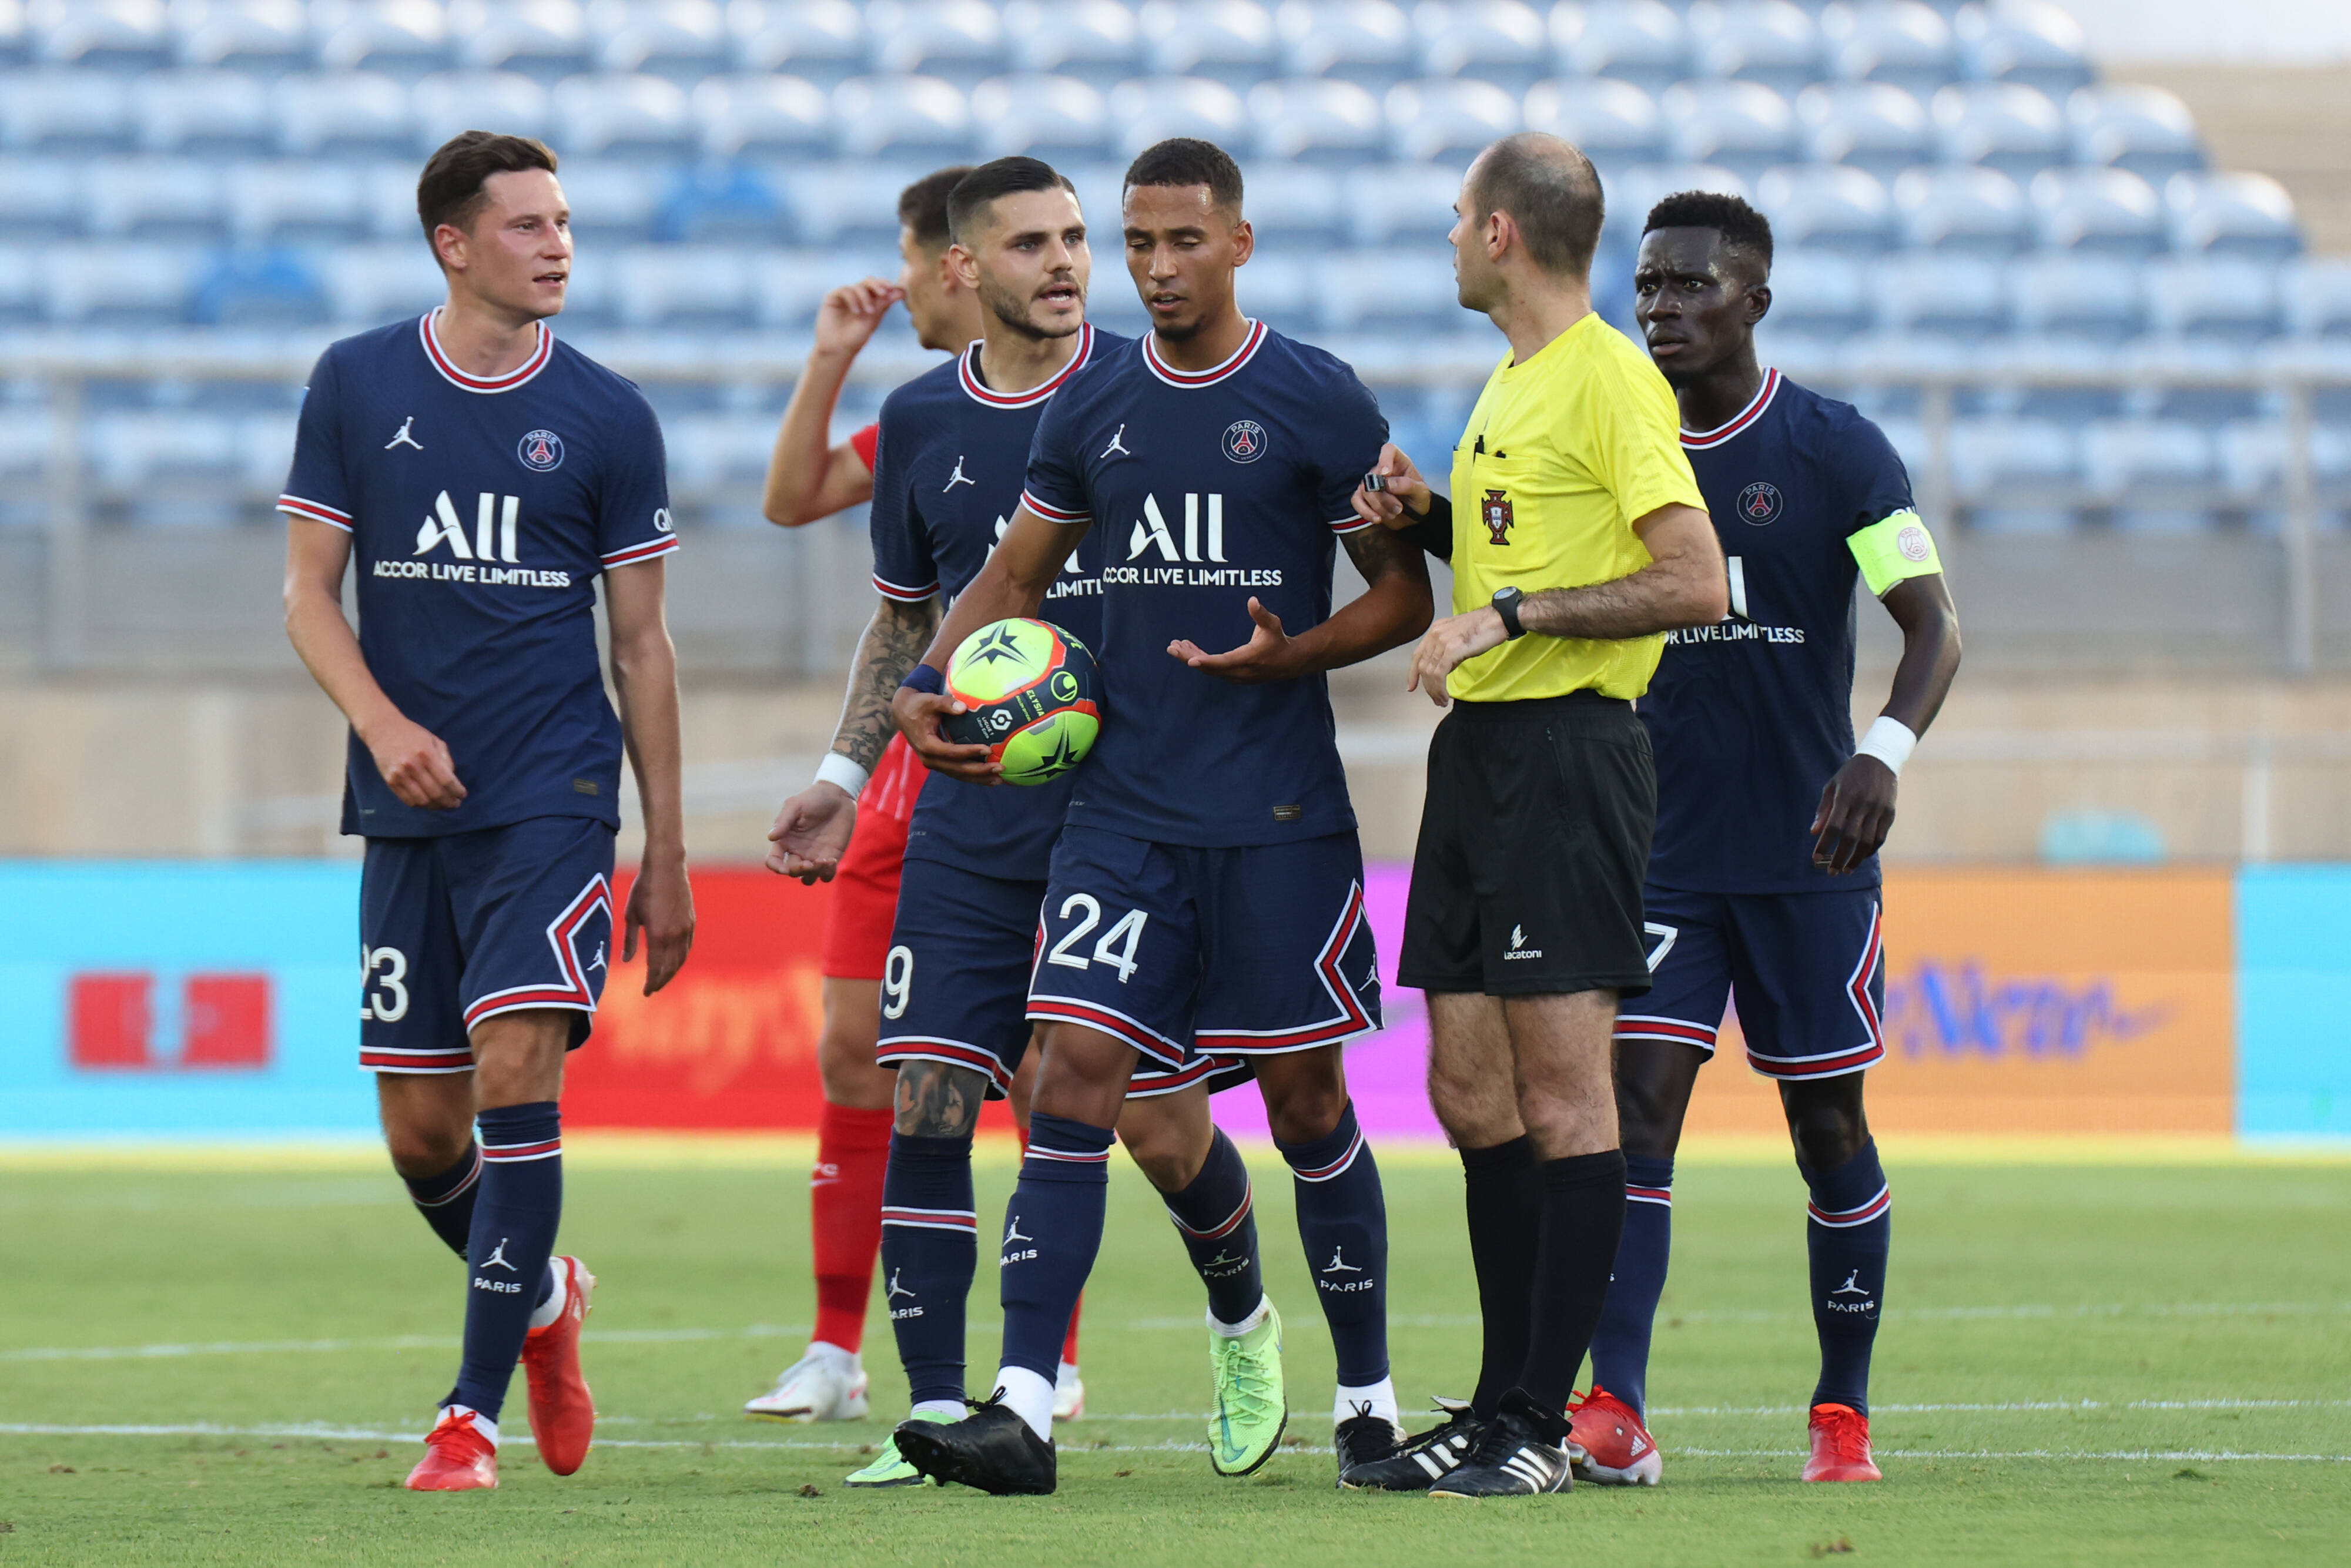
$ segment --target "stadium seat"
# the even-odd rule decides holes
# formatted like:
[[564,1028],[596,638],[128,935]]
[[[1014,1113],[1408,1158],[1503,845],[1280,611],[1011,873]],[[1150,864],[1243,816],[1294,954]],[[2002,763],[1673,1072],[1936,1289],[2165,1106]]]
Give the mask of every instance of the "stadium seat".
[[1695,74],[1706,78],[1727,78],[1760,83],[1783,94],[1792,94],[1816,80],[1822,47],[1821,32],[1811,13],[1785,0],[1699,0],[1688,11],[1689,54]]
[[415,242],[422,235],[416,200],[418,169],[413,159],[379,162],[354,167],[350,172],[350,184],[357,191],[369,233],[379,239]]
[[1590,5],[1559,4],[1550,16],[1552,50],[1563,74],[1573,76],[1607,76],[1634,82],[1657,93],[1687,75],[1687,39],[1681,14],[1655,0],[1593,0]]
[[1383,89],[1412,72],[1418,45],[1409,18],[1403,8],[1388,0],[1284,0],[1274,14],[1282,71],[1291,78],[1335,78]]
[[2082,28],[2067,12],[2047,0],[2004,0],[1997,6],[1966,5],[1954,16],[1962,73],[1974,80],[2020,83],[2060,98],[2094,79]]
[[128,83],[120,78],[95,73],[47,69],[0,77],[0,138],[10,151],[62,153],[117,150],[130,146],[134,130]]
[[1320,298],[1322,325],[1333,331],[1447,332],[1485,328],[1484,317],[1463,310],[1458,301],[1451,254],[1441,246],[1419,250],[1361,253],[1334,257],[1319,269],[1313,286]]
[[2177,96],[2158,88],[2135,85],[2104,85],[2078,89],[2065,100],[2075,160],[2083,164],[2120,167],[2158,183],[2173,173],[2201,171],[2206,162],[2192,114]]
[[228,168],[224,176],[223,199],[230,230],[236,241],[249,246],[298,241],[340,245],[355,242],[368,235],[370,225],[363,182],[345,176],[322,179],[316,162],[305,162],[246,163]]
[[340,249],[321,278],[331,314],[336,321],[353,328],[376,325],[418,315],[443,300],[447,288],[428,248],[419,241],[413,216],[409,238],[403,243],[381,244]]
[[283,246],[221,253],[211,258],[195,278],[191,298],[191,318],[201,324],[231,327],[277,327],[308,325],[325,319],[327,303],[318,277],[300,255]]
[[1254,166],[1246,172],[1246,208],[1261,240],[1285,250],[1325,249],[1342,243],[1350,227],[1351,216],[1345,206],[1345,188],[1328,168],[1283,163]]
[[1455,221],[1453,204],[1459,193],[1464,170],[1453,164],[1367,164],[1349,172],[1343,180],[1342,209],[1351,225],[1351,237],[1363,246],[1443,247]]
[[1894,256],[1874,265],[1872,276],[1881,327],[1890,334],[1973,340],[1998,334],[2007,328],[2009,307],[2003,267],[1995,261],[1975,256],[1931,253]]
[[2081,433],[2081,469],[2086,487],[2097,499],[2113,508],[2112,526],[2129,532],[2181,533],[2199,531],[2212,520],[2202,493],[2215,483],[2216,470],[2213,440],[2203,427],[2181,421],[2119,420],[2092,422]]
[[1954,421],[1948,446],[1952,481],[1959,500],[1970,509],[1969,525],[1986,533],[2062,533],[2073,526],[2071,499],[2078,487],[2078,446],[2072,428],[2054,422],[1995,418]]
[[662,204],[655,225],[655,236],[665,241],[700,243],[778,243],[787,230],[785,207],[773,183],[758,170],[738,165],[721,164],[676,173]]
[[450,33],[459,64],[480,70],[516,69],[546,78],[584,71],[590,63],[590,43],[584,6],[573,0],[451,0],[448,9]]
[[95,236],[213,240],[223,236],[225,227],[219,168],[212,163],[188,160],[127,159],[97,161],[87,166],[82,173],[87,230]]
[[207,526],[219,520],[214,508],[187,504],[199,497],[190,492],[228,489],[241,477],[237,419],[188,408],[107,410],[91,414],[85,431],[84,460],[100,492],[132,502],[138,522],[150,526],[176,524]]
[[14,68],[31,63],[33,38],[20,0],[0,7],[0,66]]
[[[752,306],[760,326],[799,333],[810,332],[818,305],[831,289],[865,276],[872,268],[869,256],[809,251],[778,251],[755,254],[749,268]],[[887,194],[894,204],[894,190]]]
[[549,96],[557,144],[565,156],[593,155],[675,156],[690,149],[698,138],[687,95],[677,84],[659,76],[607,74],[568,77],[557,84]]
[[1886,83],[1924,97],[1954,80],[1958,71],[1956,43],[1949,22],[1939,12],[1917,0],[1869,0],[1858,5],[1833,5],[1823,12],[1821,22],[1826,73],[1841,80]]
[[1545,18],[1537,9],[1519,0],[1460,0],[1458,4],[1422,3],[1413,9],[1418,66],[1425,75],[1444,78],[1468,76],[1521,92],[1550,72],[1550,42]]
[[[0,246],[0,323],[20,325],[36,321],[45,314],[41,268],[36,252],[20,246]],[[0,431],[5,431],[7,422],[0,419]]]
[[1654,162],[1666,155],[1663,120],[1654,98],[1639,86],[1610,78],[1558,78],[1539,83],[1526,94],[1523,112],[1526,128],[1555,134],[1581,148],[1604,168]]
[[2302,239],[2292,198],[2281,183],[2266,175],[2249,172],[2173,175],[2163,189],[2171,245],[2179,252],[2283,259],[2301,253]]
[[789,0],[785,3],[758,4],[756,0],[734,0],[727,9],[737,66],[746,72],[786,71],[828,89],[862,70],[868,49],[863,13],[849,0]]
[[963,155],[970,145],[970,118],[966,94],[952,83],[931,76],[857,78],[845,82],[831,95],[840,150],[852,157],[904,151],[933,156]]
[[55,65],[102,67],[115,70],[159,66],[167,62],[172,52],[166,0],[33,0],[25,8],[35,41],[35,58]]
[[1750,198],[1752,190],[1736,172],[1716,166],[1662,164],[1634,165],[1617,173],[1601,170],[1607,212],[1615,215],[1603,230],[1603,250],[1618,244],[1628,253],[1635,245],[1650,209],[1666,195],[1688,191],[1712,192]]
[[2282,326],[2278,268],[2272,263],[2250,259],[2194,257],[2160,259],[2148,267],[2146,281],[2147,316],[2155,330],[2169,336],[2253,345],[2273,337]]
[[1134,10],[1115,0],[1014,0],[1004,8],[1003,17],[1008,58],[1019,71],[1073,75],[1102,89],[1136,74],[1142,63],[1143,36]]
[[1768,171],[1757,184],[1757,203],[1771,221],[1776,241],[1792,247],[1864,255],[1884,251],[1894,240],[1895,214],[1891,197],[1882,182],[1860,169],[1820,164],[1787,166]]
[[1228,145],[1238,141],[1246,132],[1249,112],[1239,94],[1223,82],[1202,77],[1159,77],[1126,81],[1113,89],[1108,97],[1109,113],[1121,152],[1130,158],[1159,141],[1176,136],[1196,137]]
[[1871,298],[1864,288],[1862,267],[1850,256],[1817,250],[1776,248],[1771,279],[1772,304],[1762,329],[1770,340],[1783,335],[1799,338],[1840,340],[1867,329],[1872,319]]
[[1322,277],[1332,259],[1327,256],[1313,258],[1292,253],[1258,255],[1236,277],[1237,298],[1244,313],[1290,334],[1311,339],[1321,331]]
[[971,93],[971,114],[982,154],[991,157],[1028,152],[1049,161],[1076,153],[1100,153],[1110,141],[1111,126],[1103,94],[1085,80],[1068,76],[1033,75],[995,78],[982,82]]
[[1186,75],[1201,71],[1239,87],[1272,76],[1278,68],[1280,46],[1271,12],[1251,0],[1148,0],[1137,11],[1147,69],[1155,74]]
[[393,78],[374,72],[336,71],[319,75],[293,75],[281,78],[267,96],[277,113],[278,147],[289,153],[348,158],[356,155],[385,155],[408,152],[413,141],[408,90]]
[[702,149],[710,157],[727,159],[748,153],[801,152],[829,146],[832,137],[830,99],[821,89],[803,78],[770,73],[710,77],[695,84],[691,99],[693,116],[699,125]]
[[571,227],[584,240],[594,244],[635,243],[653,237],[665,208],[673,176],[667,169],[609,159],[582,157],[563,159],[559,180],[571,212]]
[[778,420],[766,414],[705,413],[663,418],[663,431],[672,488],[688,494],[706,493],[728,485],[756,485],[763,478],[776,442]]
[[730,42],[724,6],[716,0],[639,0],[608,21],[602,6],[590,13],[595,65],[604,71],[630,73],[648,70],[696,76],[719,69],[728,55]]
[[2035,176],[2028,187],[2039,241],[2045,248],[2139,257],[2150,256],[2164,246],[2163,207],[2152,186],[2138,176],[2118,169],[2049,169]]
[[57,325],[167,325],[183,322],[199,255],[189,247],[144,245],[110,245],[96,246],[61,246],[38,256],[39,286],[46,319]]
[[296,438],[298,413],[295,409],[262,413],[248,413],[237,420],[234,458],[244,487],[251,494],[266,495],[282,488]]
[[1848,164],[1888,180],[1928,158],[1932,142],[1931,122],[1922,101],[1898,86],[1879,82],[1843,82],[1808,87],[1794,100],[1800,142],[1807,155],[1816,162]]
[[1929,105],[1938,155],[1946,162],[1994,168],[2022,179],[2068,161],[2070,150],[2064,116],[2049,96],[2030,86],[2006,82],[1971,82],[1947,87],[1936,92]]
[[[841,241],[885,241],[893,245],[900,230],[895,210],[898,187],[895,182],[878,178],[870,164],[852,162],[814,165],[790,164],[781,175],[786,200],[801,243],[829,245]],[[852,281],[872,268],[869,263],[834,283]]]
[[1794,117],[1785,98],[1758,82],[1699,79],[1669,88],[1660,99],[1670,152],[1681,161],[1729,168],[1751,180],[1769,167],[1789,162],[1794,153],[1796,135]]
[[633,247],[612,259],[618,319],[626,327],[638,330],[693,327],[718,329],[747,327],[755,317],[750,266],[744,253],[721,247],[653,246]]
[[437,0],[318,0],[313,10],[319,63],[330,70],[365,68],[406,73],[439,68],[450,59],[446,14]]
[[231,66],[278,70],[303,64],[311,50],[310,24],[302,0],[180,0],[170,8],[170,23],[176,38],[176,57],[185,65],[204,67]]
[[2324,340],[2351,338],[2351,260],[2332,257],[2302,261],[2283,270],[2279,289],[2291,329],[2296,336]]
[[1259,152],[1263,156],[1286,160],[1305,157],[1352,162],[1379,153],[1387,144],[1386,126],[1377,99],[1361,85],[1344,80],[1295,79],[1261,84],[1251,89],[1247,100]]
[[1519,100],[1496,84],[1479,80],[1436,80],[1401,83],[1387,92],[1384,107],[1395,154],[1401,160],[1421,161],[1453,156],[1464,163],[1489,142],[1520,129]]
[[1943,251],[1997,256],[2012,255],[2026,246],[2031,230],[2032,212],[2023,192],[2014,180],[1994,170],[1980,168],[1928,168],[1910,169],[1897,177],[1891,187],[1899,229],[1907,245]]
[[2032,256],[2011,265],[2008,276],[2015,331],[2035,339],[2078,339],[2108,345],[2137,336],[2145,318],[2139,264],[2122,258],[2077,256]]
[[1004,65],[1004,32],[998,11],[983,0],[874,0],[865,8],[869,58],[873,72],[882,75],[922,74],[949,79],[967,87],[982,77],[999,74]]
[[226,69],[154,72],[140,79],[131,103],[141,148],[148,152],[249,155],[267,150],[276,138],[270,98],[250,76]]
[[0,234],[12,242],[68,236],[81,232],[83,217],[82,178],[78,164],[57,160],[11,156],[0,158]]
[[411,106],[416,138],[422,151],[430,152],[460,131],[493,122],[512,134],[542,137],[548,133],[549,115],[547,89],[527,76],[511,72],[450,72],[430,75],[418,82],[411,94]]
[[[2253,508],[2255,526],[2274,530],[2286,498],[2289,472],[2291,433],[2280,420],[2269,418],[2234,421],[2223,426],[2214,438],[2216,476],[2234,499]],[[2351,496],[2351,431],[2319,423],[2312,427],[2311,475],[2321,504],[2341,507]],[[2339,528],[2342,518],[2332,519]]]

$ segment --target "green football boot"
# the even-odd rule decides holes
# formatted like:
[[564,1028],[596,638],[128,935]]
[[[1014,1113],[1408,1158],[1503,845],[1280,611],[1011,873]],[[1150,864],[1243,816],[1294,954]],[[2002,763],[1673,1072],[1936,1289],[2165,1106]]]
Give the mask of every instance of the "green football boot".
[[1211,1331],[1210,1354],[1215,1384],[1215,1408],[1208,1426],[1211,1466],[1221,1476],[1245,1476],[1260,1467],[1275,1451],[1286,1425],[1280,1317],[1269,1299],[1263,1322],[1246,1334],[1232,1338]]
[[[903,1458],[893,1437],[885,1442],[869,1463],[844,1479],[842,1484],[847,1487],[863,1489],[881,1489],[938,1484],[923,1474]],[[910,1418],[944,1424],[951,1418],[937,1412],[919,1412]]]

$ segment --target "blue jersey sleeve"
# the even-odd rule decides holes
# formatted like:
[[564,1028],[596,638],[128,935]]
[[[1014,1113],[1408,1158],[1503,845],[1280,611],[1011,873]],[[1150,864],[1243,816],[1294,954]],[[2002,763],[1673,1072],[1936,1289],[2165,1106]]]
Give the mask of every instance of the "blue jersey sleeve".
[[332,350],[321,355],[310,374],[298,422],[295,453],[286,486],[276,508],[291,516],[324,523],[350,533],[356,510],[346,471],[340,429],[339,388]]
[[1092,502],[1071,425],[1081,405],[1075,396],[1057,396],[1049,403],[1033,436],[1021,504],[1045,519],[1068,526],[1092,521]]
[[1909,478],[1900,457],[1878,426],[1856,412],[1836,434],[1836,449],[1831,455],[1835,469],[1844,483],[1846,500],[1844,530],[1848,535],[1869,527],[1896,512],[1915,509]]
[[884,407],[875,454],[873,496],[870,514],[874,587],[884,598],[905,603],[920,602],[937,595],[941,585],[929,535],[913,495],[910,470],[916,447],[894,399]]
[[604,570],[653,559],[677,549],[667,490],[665,449],[658,421],[651,406],[632,385],[620,394],[606,450],[611,454],[601,477],[596,505],[597,549]]
[[1336,534],[1348,534],[1371,525],[1353,512],[1351,500],[1364,476],[1377,464],[1381,447],[1388,439],[1389,428],[1374,395],[1350,368],[1342,364],[1328,389],[1313,452],[1317,503],[1321,516]]

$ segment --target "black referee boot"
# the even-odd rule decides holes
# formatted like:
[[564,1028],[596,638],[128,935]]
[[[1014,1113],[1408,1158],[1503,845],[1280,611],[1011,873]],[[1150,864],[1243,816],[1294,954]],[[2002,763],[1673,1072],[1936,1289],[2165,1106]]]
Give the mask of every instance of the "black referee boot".
[[1513,1388],[1502,1396],[1498,1415],[1486,1429],[1474,1453],[1453,1473],[1429,1489],[1431,1497],[1471,1500],[1568,1491],[1573,1486],[1567,1443],[1570,1423],[1563,1412],[1547,1410],[1520,1389]]
[[1440,1426],[1405,1439],[1388,1455],[1349,1462],[1343,1445],[1339,1484],[1343,1489],[1424,1491],[1462,1464],[1476,1448],[1488,1423],[1474,1414],[1468,1403],[1439,1397],[1436,1402],[1447,1417]]
[[1057,1484],[1056,1451],[1050,1444],[1040,1438],[1013,1408],[995,1397],[973,1404],[971,1415],[949,1425],[914,1419],[900,1423],[893,1434],[901,1456],[918,1471],[939,1481],[967,1485],[994,1495],[1039,1495],[1054,1493]]

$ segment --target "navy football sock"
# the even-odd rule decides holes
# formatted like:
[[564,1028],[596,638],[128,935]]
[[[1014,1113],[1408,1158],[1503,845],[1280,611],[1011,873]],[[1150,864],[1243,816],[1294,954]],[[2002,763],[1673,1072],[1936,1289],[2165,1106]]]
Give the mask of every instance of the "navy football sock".
[[1309,1144],[1276,1145],[1293,1172],[1298,1228],[1332,1340],[1338,1385],[1362,1388],[1382,1383],[1389,1375],[1384,1303],[1387,1234],[1384,1194],[1376,1164],[1362,1134],[1350,1100],[1332,1133]]
[[1871,1356],[1881,1312],[1884,1281],[1890,1244],[1890,1192],[1873,1138],[1855,1155],[1833,1171],[1820,1174],[1798,1163],[1811,1193],[1807,1235],[1813,1314],[1822,1354],[1822,1372],[1812,1403],[1838,1403],[1865,1413]]
[[914,1136],[900,1133],[892,1135],[883,1194],[881,1257],[886,1307],[914,1404],[953,1403],[959,1406],[965,1396],[966,1307],[976,1271],[976,1219],[970,1137]]
[[1472,1399],[1473,1407],[1480,1416],[1493,1416],[1502,1396],[1514,1386],[1526,1357],[1535,1254],[1540,1232],[1541,1189],[1532,1140],[1524,1135],[1485,1148],[1461,1148],[1468,1237],[1480,1307],[1482,1339],[1480,1371]]
[[1543,1202],[1533,1276],[1529,1348],[1518,1385],[1544,1408],[1563,1412],[1586,1353],[1606,1294],[1609,1271],[1618,1250],[1625,1206],[1625,1162],[1620,1151],[1613,1150],[1542,1161],[1540,1166]]
[[1262,1277],[1249,1176],[1238,1150],[1221,1129],[1216,1129],[1209,1155],[1194,1181],[1180,1192],[1160,1196],[1207,1290],[1210,1312],[1220,1322],[1231,1325],[1244,1322],[1263,1299]]
[[480,1145],[470,1140],[466,1152],[450,1169],[425,1179],[403,1179],[413,1202],[437,1236],[461,1258],[467,1256],[482,1161]]
[[1639,1413],[1646,1411],[1646,1377],[1655,1317],[1667,1273],[1670,1249],[1672,1157],[1625,1155],[1626,1208],[1613,1277],[1591,1347],[1593,1381]]
[[559,1107],[554,1101],[486,1109],[475,1118],[484,1156],[468,1253],[468,1286],[463,1357],[457,1383],[446,1403],[466,1406],[494,1422],[497,1419],[528,1332],[532,1311],[552,1288],[549,1264],[559,1223],[562,1188]]
[[1000,1296],[1004,1312],[1002,1366],[1024,1369],[1040,1378],[1049,1398],[1045,1430],[1050,1430],[1050,1395],[1071,1317],[1099,1250],[1104,1219],[1112,1129],[1042,1113],[1031,1113],[1028,1151],[1009,1206],[999,1254]]

